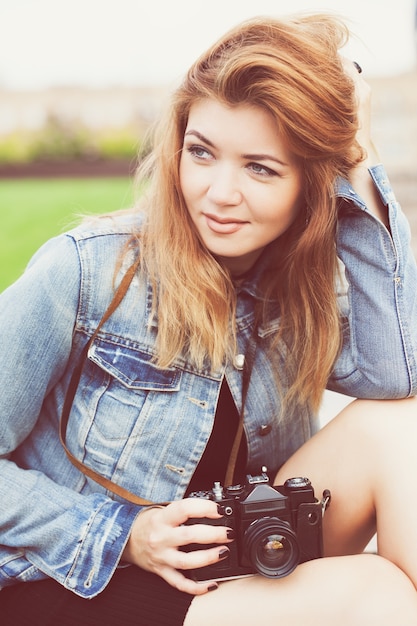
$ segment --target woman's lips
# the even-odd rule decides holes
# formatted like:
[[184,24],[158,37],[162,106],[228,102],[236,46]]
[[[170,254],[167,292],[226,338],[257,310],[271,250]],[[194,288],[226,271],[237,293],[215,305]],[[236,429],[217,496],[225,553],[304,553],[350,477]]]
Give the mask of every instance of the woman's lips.
[[209,214],[204,214],[208,227],[214,232],[218,234],[232,234],[236,232],[243,227],[246,222],[238,220],[229,219],[227,220],[223,220],[213,215]]

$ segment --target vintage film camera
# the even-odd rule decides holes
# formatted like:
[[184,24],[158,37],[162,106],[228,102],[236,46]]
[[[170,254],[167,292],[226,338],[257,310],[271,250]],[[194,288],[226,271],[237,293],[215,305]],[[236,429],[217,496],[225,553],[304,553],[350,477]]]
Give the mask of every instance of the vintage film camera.
[[[313,488],[309,479],[299,477],[287,479],[283,486],[270,486],[266,468],[262,468],[262,474],[258,476],[248,475],[246,485],[236,485],[225,488],[216,482],[212,490],[191,492],[190,497],[207,498],[218,503],[224,512],[224,517],[219,519],[197,518],[188,520],[187,524],[202,523],[210,525],[222,525],[232,528],[235,532],[236,540],[229,544],[230,554],[227,558],[214,564],[184,572],[186,576],[195,580],[223,580],[257,573],[270,578],[279,578],[290,574],[299,563],[322,557],[322,518],[330,500],[330,491],[326,490],[320,502],[315,498]],[[186,551],[209,548],[209,545],[193,544],[181,548]]]

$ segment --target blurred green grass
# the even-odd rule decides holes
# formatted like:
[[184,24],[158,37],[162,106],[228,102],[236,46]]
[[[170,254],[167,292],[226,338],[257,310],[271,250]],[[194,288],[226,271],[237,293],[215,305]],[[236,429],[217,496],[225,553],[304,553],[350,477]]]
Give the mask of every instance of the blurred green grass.
[[13,179],[0,180],[0,204],[1,218],[0,241],[0,292],[15,280],[23,271],[33,253],[48,239],[76,225],[83,215],[102,213],[129,207],[133,201],[133,183],[130,178],[75,178],[33,179]]

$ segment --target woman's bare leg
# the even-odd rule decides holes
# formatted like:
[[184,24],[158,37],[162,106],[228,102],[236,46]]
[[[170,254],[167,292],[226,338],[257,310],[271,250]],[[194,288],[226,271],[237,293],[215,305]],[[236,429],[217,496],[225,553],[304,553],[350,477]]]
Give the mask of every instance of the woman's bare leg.
[[[259,577],[224,583],[216,592],[194,599],[185,622],[186,626],[212,624],[215,611],[217,625],[237,623],[241,625],[259,623],[263,626],[282,623],[301,626],[318,624],[359,626],[363,624],[390,625],[395,622],[405,626],[417,624],[417,594],[413,585],[417,586],[417,500],[413,477],[417,475],[417,398],[398,401],[354,401],[295,454],[278,473],[275,483],[280,485],[290,476],[306,476],[310,478],[318,496],[328,487],[332,493],[332,501],[324,519],[325,552],[333,557],[321,559],[300,565],[291,576],[274,581]],[[381,556],[360,554],[376,530],[378,534],[378,550]]]
[[391,626],[396,623],[405,626],[417,626],[417,595],[411,582],[399,569],[381,557],[369,554],[320,559],[302,564],[289,576],[276,580],[265,579],[259,576],[222,583],[216,591],[193,599],[183,626],[229,626],[234,623],[243,626],[336,626]]
[[399,566],[411,579],[417,589],[417,491],[414,486],[417,475],[417,397],[404,400],[390,401],[354,401],[314,437],[295,453],[279,472],[275,482],[280,483],[291,475],[305,475],[310,478],[318,496],[325,487],[332,491],[332,500],[324,519],[325,552],[329,555],[353,554],[362,550],[377,529],[378,553]]

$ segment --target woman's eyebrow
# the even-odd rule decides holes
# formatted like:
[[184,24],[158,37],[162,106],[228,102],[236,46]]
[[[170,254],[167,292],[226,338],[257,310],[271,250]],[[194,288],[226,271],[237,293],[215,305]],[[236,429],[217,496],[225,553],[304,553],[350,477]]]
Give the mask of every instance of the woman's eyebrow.
[[196,137],[211,147],[216,148],[215,144],[208,139],[202,134],[198,131],[191,129],[186,132],[184,136],[194,135]]
[[[242,158],[247,160],[262,161],[266,161],[268,160],[273,161],[282,166],[288,167],[288,164],[277,157],[273,156],[269,154],[263,154],[241,154]],[[216,148],[215,144],[197,130],[191,129],[185,133],[184,137],[191,135],[195,136],[201,141],[213,148]]]
[[243,154],[242,156],[244,159],[258,161],[264,161],[268,160],[273,161],[283,166],[288,166],[289,164],[276,157],[269,154]]

